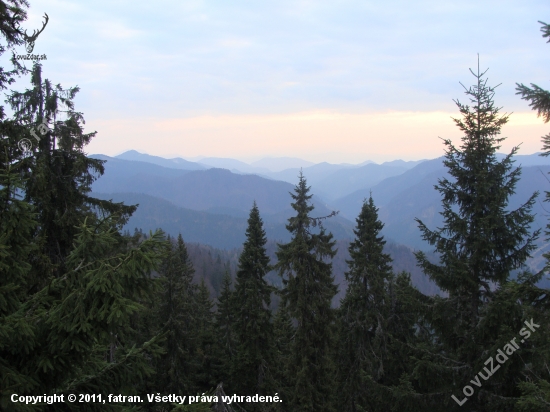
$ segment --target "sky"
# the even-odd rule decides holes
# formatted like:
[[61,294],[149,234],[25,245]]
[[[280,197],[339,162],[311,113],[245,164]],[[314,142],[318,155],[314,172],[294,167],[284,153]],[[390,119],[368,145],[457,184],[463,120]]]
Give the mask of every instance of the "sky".
[[[541,151],[540,137],[550,132],[550,124],[545,124],[515,92],[516,83],[533,83],[550,90],[550,44],[541,36],[539,20],[550,22],[549,0],[499,0],[333,1],[316,0],[238,1],[160,0],[153,2],[102,0],[95,1],[31,0],[28,19],[22,26],[30,32],[41,27],[43,13],[47,13],[50,21],[38,38],[33,53],[48,55],[43,64],[43,75],[57,85],[81,87],[74,105],[86,118],[86,131],[98,131],[87,152],[113,156],[131,149],[159,156],[193,158],[200,156],[227,157],[248,161],[277,156],[299,157],[311,161],[360,163],[369,160],[379,162],[396,159],[413,160],[439,157],[445,153],[442,138],[449,138],[459,145],[461,134],[451,118],[460,116],[454,100],[467,103],[462,84],[468,88],[475,80],[469,69],[477,71],[478,53],[481,70],[487,70],[488,85],[496,86],[495,104],[511,117],[502,131],[504,152],[521,143],[520,155]],[[20,92],[28,85],[29,78],[22,79],[12,87]]]

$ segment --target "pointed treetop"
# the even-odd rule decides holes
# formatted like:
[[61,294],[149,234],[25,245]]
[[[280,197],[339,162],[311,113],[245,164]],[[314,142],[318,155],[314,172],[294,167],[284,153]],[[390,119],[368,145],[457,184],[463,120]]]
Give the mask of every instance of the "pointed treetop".
[[509,117],[507,114],[499,115],[500,107],[495,107],[493,99],[496,89],[499,85],[492,87],[487,85],[487,79],[483,78],[488,70],[480,72],[478,55],[478,64],[477,73],[469,69],[472,74],[476,79],[476,84],[468,88],[461,84],[463,86],[472,106],[460,103],[458,99],[454,100],[458,107],[463,117],[461,119],[453,118],[458,127],[466,134],[462,139],[463,144],[462,149],[477,148],[484,146],[493,153],[501,147],[498,144],[506,138],[495,138],[500,132],[503,125],[507,123]]
[[[246,239],[244,243],[244,248],[239,259],[239,264],[241,268],[246,267],[250,264],[253,266],[261,262],[261,265],[267,269],[269,259],[266,256],[263,248],[267,241],[265,230],[263,228],[263,222],[260,216],[259,210],[255,201],[254,202],[248,220],[248,225],[246,231]],[[247,270],[251,270],[249,267]]]

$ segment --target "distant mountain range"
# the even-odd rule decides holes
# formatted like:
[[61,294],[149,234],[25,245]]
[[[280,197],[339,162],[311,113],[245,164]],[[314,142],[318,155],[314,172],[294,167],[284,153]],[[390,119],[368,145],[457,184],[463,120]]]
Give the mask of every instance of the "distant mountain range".
[[[175,169],[192,170],[203,170],[209,168],[208,166],[202,165],[198,163],[185,160],[186,159],[178,158],[166,159],[161,157],[144,154],[138,152],[134,150],[130,150],[119,155],[114,158],[116,159],[134,161],[144,162],[158,165],[167,168]],[[100,156],[104,156],[102,155],[95,155],[91,157]]]
[[258,173],[271,173],[270,169],[262,167],[253,166],[241,161],[233,159],[223,158],[209,157],[201,159],[199,163],[207,167],[221,168],[229,170],[235,173],[260,174]]
[[[295,167],[277,171],[276,159],[263,159],[245,168],[246,163],[231,159],[205,158],[198,163],[179,158],[167,159],[131,151],[113,158],[102,155],[91,156],[105,161],[105,175],[92,185],[94,195],[131,204],[139,203],[140,207],[126,228],[140,227],[147,230],[161,227],[174,236],[181,232],[186,240],[208,244],[221,248],[241,247],[247,218],[253,201],[257,202],[269,238],[284,241],[290,237],[285,228],[286,221],[292,214],[290,194],[298,180],[300,169]],[[422,240],[414,218],[418,217],[431,228],[441,227],[441,196],[433,187],[446,173],[442,158],[432,160],[409,162],[399,160],[378,165],[368,161],[361,165],[319,163],[312,165],[304,162],[301,170],[311,187],[316,216],[325,216],[337,209],[341,214],[326,221],[326,226],[337,239],[351,239],[356,218],[363,202],[371,193],[379,211],[380,218],[385,224],[383,234],[387,239],[414,249],[431,250],[429,246]],[[536,191],[550,190],[550,184],[546,179],[550,166],[550,159],[534,155],[515,155],[516,165],[522,165],[522,175],[515,194],[510,201],[510,208],[517,207]],[[536,218],[533,228],[545,228],[547,221],[547,214],[542,204],[542,195],[535,207]],[[547,243],[541,239],[539,250],[529,262],[535,269],[543,264],[542,253],[548,249]],[[298,164],[301,159],[283,158],[282,164]],[[222,165],[235,167],[234,171],[212,167]],[[264,172],[249,172],[260,169]]]
[[[297,183],[300,170],[304,173],[315,194],[328,202],[352,193],[365,187],[371,187],[388,177],[398,175],[424,161],[408,161],[399,160],[383,163],[379,165],[369,160],[356,165],[346,163],[332,164],[325,162],[316,164],[297,158],[282,157],[276,158],[265,158],[250,164],[234,159],[210,157],[201,159],[197,162],[193,162],[180,158],[165,159],[161,157],[141,153],[131,150],[110,159],[145,162],[168,168],[187,170],[204,170],[214,168],[226,169],[236,174],[254,174],[268,179],[287,182],[293,185]],[[94,157],[109,158],[103,155],[91,155]]]
[[[385,224],[382,232],[386,238],[418,250],[431,250],[430,246],[422,240],[415,218],[420,218],[431,230],[442,226],[443,222],[441,212],[441,195],[434,187],[442,177],[450,178],[443,164],[443,157],[425,162],[398,176],[394,176],[384,180],[370,189],[362,189],[330,203],[329,206],[339,210],[342,216],[351,219],[359,213],[363,200],[372,193],[373,199],[379,210],[379,217]],[[533,156],[516,156],[516,165],[522,165],[522,173],[516,188],[516,192],[509,200],[509,210],[514,210],[527,201],[534,192],[541,192],[533,208],[535,219],[532,225],[532,229],[545,228],[548,221],[548,206],[544,204],[544,190],[550,190],[550,184],[547,179],[550,172],[550,165],[546,158],[539,160]],[[540,270],[544,264],[543,253],[547,252],[550,248],[544,234],[538,241],[539,248],[530,261],[530,265],[533,269]],[[533,166],[537,163],[546,163],[546,165]]]
[[[95,158],[106,160],[104,176],[96,181],[92,187],[94,192],[109,193],[115,192],[142,193],[168,200],[177,206],[195,210],[206,211],[210,209],[249,211],[255,200],[262,213],[269,215],[279,214],[291,209],[289,192],[293,191],[294,185],[286,182],[267,179],[257,175],[249,174],[236,174],[226,169],[214,168],[203,170],[192,170],[170,169],[155,165],[108,157],[96,154]],[[315,197],[313,201],[320,214],[328,214],[331,212],[320,198]]]
[[161,157],[141,153],[134,150],[130,150],[114,157],[122,160],[141,161],[156,164],[164,167],[191,170],[202,170],[210,168],[222,168],[241,173],[268,173],[276,172],[291,168],[304,168],[314,165],[314,163],[298,158],[286,157],[275,157],[271,158],[267,157],[249,164],[235,159],[211,157],[202,157],[197,161],[190,161],[180,157],[168,159]]

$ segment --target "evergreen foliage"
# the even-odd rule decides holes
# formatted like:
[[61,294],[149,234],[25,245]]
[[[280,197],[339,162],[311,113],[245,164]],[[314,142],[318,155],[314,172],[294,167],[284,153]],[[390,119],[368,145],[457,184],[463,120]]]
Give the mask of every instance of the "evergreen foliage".
[[[110,393],[133,394],[134,387],[153,372],[146,358],[159,355],[158,337],[138,345],[132,338],[131,317],[142,309],[142,300],[151,298],[153,290],[150,274],[159,263],[164,247],[161,233],[157,233],[134,249],[126,250],[120,247],[120,238],[112,231],[112,222],[105,220],[92,227],[85,222],[80,226],[74,247],[67,259],[67,271],[34,294],[23,294],[7,311],[3,311],[0,329],[3,333],[0,349],[0,359],[4,369],[1,395],[4,407],[12,392],[20,395],[86,393]],[[113,405],[89,405],[90,409],[119,409]],[[10,404],[13,409],[26,408],[24,404]],[[17,281],[28,290],[30,285]]]
[[[29,6],[28,0],[0,0],[0,57],[7,51],[15,52],[15,47],[25,43],[20,27],[20,24],[27,19],[27,9]],[[8,71],[5,67],[0,67],[0,91],[4,91],[9,85],[15,82],[15,77],[27,73],[26,68],[20,65],[13,56],[11,60],[12,68]],[[4,107],[0,105],[0,120],[5,119]],[[15,136],[4,135],[3,138],[12,138]]]
[[[0,210],[0,404],[2,409],[23,410],[51,408],[69,410],[79,410],[79,404],[47,406],[43,403],[32,406],[11,402],[10,395],[14,393],[21,395],[85,393],[113,393],[133,395],[136,386],[153,373],[149,360],[159,355],[158,336],[148,336],[137,340],[132,321],[152,298],[155,287],[150,274],[157,269],[165,250],[163,234],[159,232],[140,242],[133,243],[118,232],[124,213],[133,209],[108,202],[97,202],[87,195],[93,172],[102,172],[98,166],[84,155],[83,148],[94,135],[82,133],[83,118],[72,106],[75,90],[66,92],[41,80],[41,67],[35,64],[31,74],[33,89],[22,94],[14,92],[8,100],[16,112],[13,119],[6,119],[2,108],[0,115]],[[0,2],[0,31],[8,42],[1,52],[23,43],[18,24],[25,19],[26,1]],[[39,119],[53,120],[55,126],[44,134],[33,154],[24,153],[17,143],[23,138],[30,138],[30,129]],[[0,89],[13,81],[13,75],[25,74],[26,70],[13,61],[14,70],[0,72]],[[117,410],[130,405],[101,405],[87,404],[89,410]],[[67,106],[67,120],[57,120],[58,103]]]
[[198,290],[198,286],[192,283],[194,270],[189,258],[186,246],[180,233],[175,244],[171,244],[171,250],[160,269],[161,274],[162,290],[158,303],[157,316],[157,324],[162,326],[161,330],[166,333],[166,339],[163,345],[166,352],[158,361],[156,366],[158,390],[162,390],[166,393],[194,393],[195,389],[193,379],[195,372],[193,359],[196,353],[196,337],[199,333],[194,314]]
[[[32,239],[32,233],[36,224],[32,206],[17,197],[17,191],[22,188],[22,183],[17,171],[17,165],[12,166],[7,161],[4,165],[5,169],[0,170],[0,378],[0,399],[2,408],[6,408],[6,397],[9,392],[9,388],[18,388],[24,391],[30,391],[35,387],[36,383],[31,376],[19,369],[17,355],[17,348],[24,353],[32,347],[29,342],[33,335],[33,331],[28,322],[16,322],[22,315],[17,315],[27,298],[27,291],[31,282],[29,274],[31,267],[28,261],[30,255],[36,251],[36,245]],[[12,348],[14,337],[18,337],[23,346]]]
[[349,270],[346,274],[348,288],[339,308],[338,359],[339,408],[346,411],[384,410],[404,408],[411,410],[412,406],[409,401],[410,391],[408,377],[413,371],[413,365],[408,361],[412,353],[409,347],[416,345],[418,341],[416,330],[421,320],[419,315],[421,295],[412,285],[408,274],[403,272],[396,277],[390,265],[392,261],[389,255],[383,252],[385,241],[380,233],[384,225],[378,219],[378,211],[371,196],[368,201],[364,202],[360,214],[356,220],[355,239],[349,246],[350,259],[348,263]]
[[[528,380],[520,383],[520,388],[522,392],[522,396],[518,404],[519,411],[537,411],[547,410],[550,406],[550,378],[547,373],[550,363],[550,338],[546,335],[547,327],[542,332],[536,335],[539,361],[536,363],[537,367],[533,366]],[[525,282],[520,288],[519,284],[514,290],[523,290],[517,298],[521,300],[527,313],[535,312],[533,316],[545,325],[550,324],[547,318],[548,308],[550,304],[550,296],[547,289],[538,288],[534,283],[542,277],[542,272],[536,277],[532,278],[530,282]],[[529,101],[532,109],[537,111],[538,116],[542,117],[545,123],[550,122],[550,92],[534,84],[530,88],[522,84],[517,84],[517,94],[521,95],[522,99]],[[543,151],[542,156],[550,156],[550,134],[542,137]],[[550,43],[550,25],[540,21],[542,34]],[[544,269],[545,274],[550,271],[550,253],[545,253],[546,265]],[[550,237],[550,224],[547,224],[545,235]],[[550,202],[550,192],[546,191],[545,202]]]
[[[457,406],[451,398],[451,394],[464,398],[460,390],[481,370],[488,355],[503,346],[503,339],[514,336],[521,327],[522,313],[512,300],[503,302],[504,290],[512,271],[521,267],[534,249],[539,230],[530,235],[529,228],[534,219],[530,212],[537,194],[533,194],[523,205],[514,210],[507,210],[508,200],[519,178],[520,168],[514,168],[512,157],[519,148],[515,147],[501,162],[496,159],[496,152],[504,138],[498,137],[502,127],[508,120],[508,116],[500,114],[493,101],[494,91],[478,68],[475,85],[465,90],[472,107],[455,101],[463,117],[454,121],[464,134],[461,147],[457,149],[450,140],[444,140],[447,147],[445,162],[451,179],[441,179],[436,187],[442,196],[444,227],[431,231],[417,218],[424,239],[434,246],[440,257],[440,265],[430,262],[422,252],[417,253],[418,262],[425,272],[449,297],[434,297],[426,305],[426,318],[429,323],[428,334],[418,349],[415,380],[417,387],[423,394],[424,407]],[[509,408],[518,394],[514,384],[515,374],[520,372],[521,366],[517,358],[508,362],[467,401],[470,409],[497,410]]]
[[271,322],[271,294],[275,289],[268,285],[265,278],[270,269],[269,262],[265,247],[267,240],[258,208],[255,201],[248,220],[247,237],[244,247],[239,259],[234,296],[235,302],[235,315],[234,332],[237,343],[232,370],[232,384],[236,393],[244,395],[267,394],[274,388],[271,374],[274,361],[273,338],[273,326]]
[[28,156],[24,159],[25,183],[24,189],[26,201],[36,206],[38,217],[37,236],[43,244],[43,253],[34,259],[35,270],[45,277],[44,282],[50,276],[58,276],[62,273],[65,260],[71,249],[76,233],[76,227],[86,218],[95,220],[96,212],[103,216],[118,214],[119,220],[114,222],[119,230],[136,208],[93,198],[89,194],[93,181],[104,172],[103,161],[86,157],[83,149],[97,133],[84,133],[83,126],[85,122],[82,114],[74,110],[74,99],[79,90],[78,86],[64,90],[59,84],[54,86],[51,81],[42,79],[42,66],[35,62],[31,72],[31,88],[22,93],[14,92],[8,97],[8,101],[14,111],[14,120],[24,127],[24,134],[19,137],[28,139],[33,145],[32,156]]
[[292,389],[291,385],[292,381],[289,370],[291,359],[291,353],[293,345],[295,330],[290,316],[286,306],[280,306],[275,315],[273,325],[275,358],[276,362],[273,371],[273,376],[275,381],[275,385],[281,399],[287,400],[291,399]]
[[[444,294],[426,297],[413,287],[408,273],[393,274],[392,260],[384,250],[383,227],[372,197],[364,202],[349,250],[346,293],[337,311],[330,306],[338,288],[334,283],[332,260],[336,253],[333,238],[321,225],[324,218],[312,217],[310,189],[302,173],[291,197],[294,214],[288,221],[291,242],[277,245],[277,264],[272,268],[266,249],[267,239],[256,202],[251,209],[242,252],[218,252],[199,245],[186,245],[182,237],[166,240],[163,232],[123,234],[119,231],[136,207],[92,198],[89,187],[103,172],[103,162],[86,157],[84,150],[96,133],[83,133],[84,118],[73,106],[78,87],[66,89],[43,79],[41,64],[35,63],[30,71],[12,59],[13,69],[0,68],[0,90],[5,90],[17,75],[31,74],[31,89],[7,97],[15,115],[8,119],[0,105],[0,354],[0,410],[82,410],[81,403],[27,405],[11,402],[10,395],[101,394],[140,395],[144,400],[147,393],[225,395],[224,388],[238,395],[280,395],[283,404],[246,404],[208,401],[191,405],[160,404],[86,403],[86,410],[213,410],[294,411],[547,411],[550,404],[550,294],[538,284],[545,272],[533,274],[523,269],[540,231],[529,232],[536,193],[513,211],[507,206],[521,172],[512,165],[517,146],[499,162],[495,153],[504,139],[498,136],[508,119],[493,103],[494,91],[477,68],[476,84],[465,91],[472,105],[456,102],[463,118],[454,120],[464,135],[460,148],[447,139],[445,163],[451,177],[441,179],[436,188],[442,196],[444,227],[432,230],[417,219],[424,239],[435,248],[440,262],[435,264],[425,253],[416,252],[417,262]],[[0,1],[0,55],[23,43],[19,24],[26,19],[26,0]],[[541,326],[496,371],[489,371],[486,360],[507,344],[530,321]],[[546,122],[550,121],[550,92],[535,85],[517,85],[518,92]],[[274,317],[270,311],[273,289],[265,278],[274,267],[284,284],[276,297],[281,300]],[[24,138],[34,143],[32,153],[24,153],[17,143]],[[233,267],[239,257],[234,292],[228,259]],[[218,295],[216,311],[204,278],[208,275],[210,289]],[[470,397],[461,390],[481,377]],[[543,138],[545,155],[550,155],[550,135]],[[550,39],[550,25],[542,23],[543,36]],[[196,274],[188,251],[197,254]]]
[[[505,323],[511,317],[519,322],[521,329],[526,327],[525,321],[541,325],[527,338],[519,337],[520,346],[519,359],[511,359],[507,361],[507,377],[511,378],[508,383],[509,388],[516,396],[521,395],[515,404],[516,409],[520,411],[547,411],[550,404],[550,396],[548,370],[550,363],[550,312],[550,300],[548,296],[548,289],[540,288],[537,284],[541,279],[543,272],[536,274],[524,272],[519,275],[517,280],[511,281],[502,288],[489,315],[500,314],[498,321]],[[508,336],[517,336],[518,329],[509,331]],[[512,356],[516,356],[515,352]]]
[[288,305],[288,312],[295,321],[296,329],[292,343],[290,358],[287,367],[288,378],[291,385],[291,399],[285,400],[293,411],[334,411],[335,367],[332,357],[334,338],[334,311],[331,307],[331,302],[337,291],[331,272],[331,263],[326,262],[335,255],[334,244],[331,234],[326,234],[324,228],[320,228],[319,233],[313,233],[313,227],[318,221],[309,215],[314,207],[308,203],[312,196],[308,194],[309,190],[304,176],[300,173],[299,182],[291,196],[294,201],[291,205],[297,214],[290,218],[286,228],[293,236],[289,243],[279,245],[277,254],[278,262],[276,267],[284,283],[281,306]]
[[[537,115],[542,117],[545,123],[550,122],[550,92],[532,83],[529,87],[522,84],[516,83],[517,94],[521,95],[521,98],[530,102],[532,109],[537,111]],[[550,133],[542,138],[543,144],[543,155],[546,156],[550,155]],[[544,38],[548,38],[548,43],[550,43],[550,25],[540,21],[538,22],[542,25],[541,29]]]
[[235,357],[237,343],[235,333],[235,316],[236,310],[235,306],[234,293],[232,289],[232,280],[229,271],[227,269],[223,278],[221,291],[218,300],[215,329],[216,333],[217,352],[216,356],[219,363],[218,370],[218,376],[220,381],[226,382],[226,386],[233,392],[230,381],[231,375],[231,370]]
[[195,360],[197,373],[196,376],[196,385],[200,391],[207,391],[217,385],[217,378],[214,373],[219,367],[215,352],[217,351],[216,345],[218,343],[215,338],[215,321],[213,309],[214,305],[210,298],[210,294],[202,277],[199,285],[196,303],[197,341],[197,351]]
[[340,410],[358,411],[358,404],[365,404],[366,386],[363,376],[368,375],[376,381],[381,381],[385,373],[384,363],[388,355],[385,351],[388,313],[388,281],[393,278],[390,256],[382,252],[385,242],[380,234],[384,224],[378,220],[377,210],[371,196],[368,201],[364,201],[360,214],[356,220],[357,226],[354,232],[356,237],[349,247],[351,260],[347,261],[350,270],[345,275],[348,284],[346,294],[340,305],[339,340],[340,361],[339,366],[340,392]]

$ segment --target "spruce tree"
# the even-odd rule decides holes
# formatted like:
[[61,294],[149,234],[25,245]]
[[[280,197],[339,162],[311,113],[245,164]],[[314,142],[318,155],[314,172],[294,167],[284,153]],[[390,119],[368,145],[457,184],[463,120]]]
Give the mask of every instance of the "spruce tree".
[[[533,221],[531,210],[537,194],[533,194],[523,205],[514,210],[508,210],[508,202],[520,177],[520,168],[514,168],[512,158],[519,148],[515,147],[500,162],[495,154],[504,138],[498,137],[509,116],[500,114],[493,101],[495,87],[489,87],[478,67],[477,73],[472,72],[477,84],[465,90],[472,106],[455,101],[463,117],[454,121],[463,133],[462,144],[458,149],[450,140],[444,140],[447,147],[444,163],[451,177],[440,179],[436,189],[441,193],[444,223],[442,228],[432,231],[417,219],[423,237],[439,254],[440,264],[431,263],[422,251],[416,253],[418,262],[425,272],[448,297],[431,299],[426,312],[432,335],[426,343],[432,345],[429,350],[419,351],[416,380],[420,391],[431,394],[423,397],[430,407],[457,407],[451,393],[461,400],[465,397],[460,390],[481,370],[491,347],[495,351],[507,336],[512,337],[520,328],[522,320],[517,311],[506,310],[502,304],[496,304],[513,270],[520,269],[534,249],[539,232],[530,233],[530,225]],[[510,371],[520,372],[517,359],[508,362],[471,397],[466,397],[468,408],[488,410],[510,407],[517,392],[512,383],[517,375]]]
[[288,244],[278,244],[277,256],[278,260],[276,267],[283,280],[282,305],[288,305],[288,311],[296,324],[296,331],[294,336],[288,369],[291,386],[291,399],[285,400],[293,411],[334,411],[334,377],[335,367],[331,356],[334,339],[334,311],[331,307],[331,302],[338,290],[331,272],[333,264],[328,262],[336,253],[333,249],[335,243],[332,239],[332,234],[326,234],[325,229],[321,226],[318,233],[313,232],[320,219],[311,217],[310,213],[314,208],[309,202],[312,196],[308,194],[310,189],[307,185],[304,177],[300,172],[299,181],[291,195],[294,201],[291,205],[297,215],[290,218],[286,228],[293,236]]
[[[141,301],[152,297],[153,287],[150,275],[158,266],[165,247],[162,233],[157,233],[132,250],[122,251],[118,245],[120,238],[111,230],[113,222],[103,222],[90,228],[85,221],[80,227],[73,249],[67,258],[67,272],[33,294],[28,294],[30,284],[25,285],[25,293],[0,319],[0,331],[12,331],[0,339],[0,357],[3,371],[2,402],[8,402],[11,410],[26,410],[26,404],[12,404],[8,396],[14,392],[20,395],[86,393],[115,393],[134,395],[136,387],[153,372],[148,359],[159,355],[158,337],[137,343],[132,339],[131,318],[143,308]],[[117,410],[123,405],[105,405],[98,403],[87,405],[88,410]],[[69,410],[78,410],[79,405],[66,404]],[[17,269],[22,264],[11,263],[10,270]]]
[[235,302],[235,321],[234,328],[237,345],[232,371],[234,388],[236,393],[244,395],[264,394],[272,389],[271,380],[271,369],[273,365],[273,331],[270,308],[271,294],[274,289],[266,283],[265,277],[270,269],[269,260],[265,247],[267,240],[258,208],[254,201],[248,221],[248,226],[246,232],[247,237],[239,259],[234,296]]
[[[0,114],[0,162],[0,405],[2,409],[20,410],[56,408],[43,403],[33,406],[11,402],[10,395],[14,393],[21,395],[85,393],[135,395],[135,387],[151,374],[150,359],[159,354],[158,337],[146,337],[137,342],[130,322],[143,308],[143,303],[152,298],[154,283],[150,274],[157,269],[165,249],[162,232],[156,233],[137,245],[130,245],[118,231],[122,218],[109,213],[124,211],[124,207],[104,207],[86,197],[93,179],[88,171],[91,165],[82,150],[89,140],[80,127],[83,118],[70,107],[69,118],[53,122],[59,150],[48,164],[45,153],[36,153],[32,156],[25,155],[17,143],[22,138],[30,138],[29,131],[38,112],[56,114],[56,103],[71,101],[74,93],[45,101],[39,95],[46,85],[38,81],[37,70],[31,75],[38,94],[22,99],[13,119],[6,119],[2,107]],[[7,41],[7,49],[23,42],[18,25],[25,17],[26,0],[0,1],[0,31]],[[0,68],[0,88],[4,89],[15,74],[26,72],[14,62],[16,66],[11,72]],[[115,410],[127,405],[106,405],[99,403],[86,405],[88,410]],[[82,405],[65,403],[62,408],[77,411]],[[0,54],[7,50],[2,44]]]
[[[16,393],[20,395],[86,393],[108,393],[135,394],[135,389],[152,371],[148,360],[160,352],[156,340],[147,338],[138,342],[132,339],[131,318],[141,311],[143,300],[152,297],[153,285],[150,275],[160,262],[164,247],[161,232],[130,249],[123,247],[121,239],[112,229],[112,222],[100,221],[91,227],[85,222],[79,227],[73,249],[67,257],[67,272],[60,278],[53,279],[46,287],[37,288],[36,278],[32,276],[29,259],[41,246],[32,235],[37,222],[33,206],[17,197],[22,185],[16,164],[0,173],[0,407],[7,410],[28,410],[28,405],[11,402],[10,395]],[[118,410],[120,406],[98,404],[88,406],[89,410]],[[77,411],[79,404],[66,406]]]
[[[292,391],[291,383],[292,380],[289,372],[295,329],[292,324],[292,320],[285,305],[280,305],[275,315],[273,324],[274,334],[275,366],[273,370],[273,375],[276,389],[281,399],[287,400],[291,399]],[[285,409],[285,403],[281,409]]]
[[235,307],[234,292],[232,289],[232,279],[227,267],[222,280],[222,286],[218,301],[216,317],[217,358],[219,365],[218,380],[225,382],[224,387],[233,391],[232,383],[227,380],[231,378],[231,369],[234,361],[236,349],[235,324]]
[[194,387],[192,382],[194,371],[192,365],[197,328],[194,317],[195,303],[198,287],[192,283],[194,270],[189,258],[186,246],[180,233],[175,245],[171,245],[171,251],[161,267],[161,276],[162,288],[157,315],[157,323],[166,334],[166,339],[163,345],[166,352],[157,362],[157,373],[158,389],[168,393],[190,393]]
[[350,270],[344,274],[348,285],[346,293],[340,305],[339,332],[339,350],[340,354],[339,371],[340,381],[339,402],[340,410],[356,411],[365,406],[369,390],[363,377],[368,374],[374,381],[381,382],[387,368],[384,364],[388,355],[386,351],[389,309],[388,282],[393,279],[390,256],[382,251],[386,243],[380,233],[384,225],[378,219],[378,211],[371,196],[368,201],[364,201],[360,214],[356,220],[355,239],[349,246],[351,260],[347,261]]
[[[537,367],[533,367],[531,375],[525,381],[520,384],[523,395],[518,404],[519,409],[523,411],[544,411],[550,404],[550,378],[544,378],[545,373],[544,369],[550,362],[550,340],[545,333],[549,328],[545,328],[535,337],[538,341],[536,357],[539,361]],[[550,252],[543,255],[547,261],[544,270],[537,277],[533,277],[521,285],[515,285],[514,295],[523,302],[528,316],[538,319],[541,323],[546,325],[550,324],[547,315],[550,304],[550,295],[547,288],[542,288],[536,284],[542,277],[544,273],[550,272]],[[522,99],[529,101],[532,109],[537,111],[538,116],[542,117],[545,123],[550,122],[550,92],[532,83],[530,88],[522,84],[517,84],[517,94],[521,95]],[[550,156],[550,133],[542,137],[543,146],[541,156]],[[550,25],[540,21],[543,38],[548,38],[550,44]],[[550,224],[547,224],[545,235],[550,237]],[[550,191],[546,191],[546,197],[545,202],[550,202]]]
[[197,325],[197,342],[195,360],[195,369],[197,373],[195,378],[195,382],[198,390],[202,392],[215,388],[219,382],[217,382],[217,371],[220,365],[217,356],[217,342],[215,338],[215,320],[213,310],[213,303],[203,277],[198,288],[198,293],[196,301],[196,309],[195,313]]
[[32,259],[36,272],[40,273],[46,283],[49,276],[58,276],[62,273],[65,260],[71,249],[76,233],[76,228],[86,217],[90,222],[97,216],[118,215],[118,220],[111,220],[119,230],[136,208],[108,201],[96,199],[89,195],[92,183],[104,172],[103,161],[86,157],[84,149],[97,132],[84,133],[83,126],[85,122],[82,113],[75,111],[74,100],[79,90],[78,86],[66,89],[43,78],[41,63],[34,62],[31,74],[31,88],[23,92],[13,91],[7,100],[14,111],[14,119],[20,124],[26,126],[23,137],[32,143],[32,154],[23,160],[25,183],[25,200],[36,206],[38,215],[37,235],[43,244],[43,253]]

